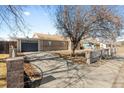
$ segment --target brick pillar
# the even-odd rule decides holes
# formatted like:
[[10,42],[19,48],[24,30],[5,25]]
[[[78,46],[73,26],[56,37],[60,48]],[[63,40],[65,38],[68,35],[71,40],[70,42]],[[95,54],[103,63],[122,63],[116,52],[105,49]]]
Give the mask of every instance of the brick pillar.
[[112,56],[116,56],[116,47],[113,47],[112,50]]
[[114,52],[116,56],[117,51],[117,47],[114,47]]
[[109,48],[108,53],[109,56],[113,55],[112,54],[111,48]]
[[41,41],[39,39],[38,42],[38,51],[41,51],[41,43],[40,45]]
[[68,50],[71,51],[72,51],[72,44],[70,40],[68,40]]
[[86,51],[85,54],[86,59],[86,63],[89,64],[91,63],[91,51]]
[[23,88],[24,86],[24,70],[23,66],[24,62],[23,57],[14,57],[16,58],[12,58],[6,59],[7,65],[7,79],[6,77],[7,81],[7,87],[10,88]]

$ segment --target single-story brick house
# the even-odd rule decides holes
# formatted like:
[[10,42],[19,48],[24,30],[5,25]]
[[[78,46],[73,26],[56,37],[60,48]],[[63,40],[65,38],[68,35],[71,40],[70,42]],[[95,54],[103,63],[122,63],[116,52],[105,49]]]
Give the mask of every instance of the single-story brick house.
[[[63,50],[71,50],[71,43],[69,39],[59,35],[51,35],[47,34],[35,33],[32,38],[18,38],[17,41],[17,51],[20,52],[28,52],[43,51],[48,51]],[[95,38],[89,37],[91,38],[84,39],[86,40],[81,40],[81,41],[78,46],[77,49],[77,50],[84,49],[99,49],[104,47],[102,46],[106,44],[100,42]]]
[[[17,38],[13,40],[15,41],[9,40],[10,41],[0,40],[0,53],[9,53],[9,48],[12,44],[14,47],[15,48],[17,48],[17,52],[29,52],[44,51],[49,51],[64,50],[71,50],[71,43],[69,39],[59,35],[51,35],[47,34],[35,33],[32,38]],[[94,49],[100,49],[100,42],[99,42],[96,40],[92,38],[88,38],[90,39],[82,40],[81,41],[78,46],[77,49],[77,50],[89,48]]]
[[56,35],[52,35],[37,33],[35,33],[32,38],[17,38],[17,51],[20,52],[26,52],[41,51],[48,51],[63,50],[67,50],[68,48],[68,40],[62,36]]

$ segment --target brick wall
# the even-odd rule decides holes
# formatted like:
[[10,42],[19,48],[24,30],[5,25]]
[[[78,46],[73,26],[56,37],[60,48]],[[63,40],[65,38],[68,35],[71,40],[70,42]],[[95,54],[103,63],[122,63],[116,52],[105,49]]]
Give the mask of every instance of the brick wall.
[[43,50],[44,51],[48,51],[61,50],[68,50],[68,42],[66,41],[59,41],[47,40],[43,40],[43,44],[42,42],[43,46],[42,44]]
[[10,58],[6,60],[7,64],[7,87],[10,88],[23,88],[24,86],[24,70],[23,66],[24,62],[22,57],[18,57],[14,58]]

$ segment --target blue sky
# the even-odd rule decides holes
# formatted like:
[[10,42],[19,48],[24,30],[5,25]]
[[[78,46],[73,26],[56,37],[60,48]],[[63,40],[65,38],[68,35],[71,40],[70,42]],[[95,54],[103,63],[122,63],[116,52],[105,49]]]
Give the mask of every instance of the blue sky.
[[31,35],[32,34],[36,32],[44,33],[49,34],[55,34],[57,31],[54,25],[54,23],[51,17],[50,17],[48,12],[46,8],[41,8],[37,6],[33,7],[28,7],[26,11],[24,13],[25,21],[26,19],[27,23],[29,23],[31,29],[30,33],[31,31]]

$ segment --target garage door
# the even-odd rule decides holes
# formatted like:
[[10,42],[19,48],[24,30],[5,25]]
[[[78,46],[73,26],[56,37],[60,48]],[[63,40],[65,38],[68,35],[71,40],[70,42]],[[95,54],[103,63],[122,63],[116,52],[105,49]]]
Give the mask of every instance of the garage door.
[[38,51],[38,43],[22,43],[21,46],[22,47],[21,51],[24,52],[31,52]]

